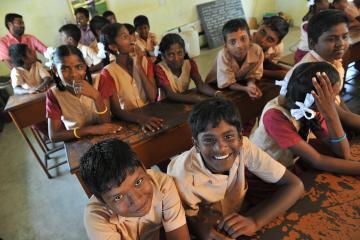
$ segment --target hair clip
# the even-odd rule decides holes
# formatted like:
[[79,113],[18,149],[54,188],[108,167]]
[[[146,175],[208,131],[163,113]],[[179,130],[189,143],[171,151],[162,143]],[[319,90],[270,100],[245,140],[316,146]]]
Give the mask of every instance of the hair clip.
[[159,57],[157,56],[161,55],[161,51],[159,49],[159,45],[157,45],[154,47],[154,51],[153,52],[155,57]]
[[102,58],[100,59],[105,59],[106,57],[106,52],[104,44],[102,42],[98,42],[97,45],[98,50],[97,57]]
[[298,109],[291,109],[290,111],[292,116],[297,120],[302,119],[300,118],[304,117],[309,120],[314,118],[316,114],[316,112],[309,108],[313,105],[314,101],[314,96],[313,98],[312,94],[307,93],[307,94],[303,103],[301,102],[296,101],[295,104],[300,108]]
[[277,85],[281,87],[280,91],[280,95],[285,96],[287,92],[287,88],[289,81],[286,77],[284,80],[277,80],[275,81],[275,85]]
[[54,50],[56,49],[52,47],[48,47],[44,53],[44,57],[49,61],[45,62],[45,66],[49,67],[50,68],[52,67],[53,63],[53,57],[56,50]]

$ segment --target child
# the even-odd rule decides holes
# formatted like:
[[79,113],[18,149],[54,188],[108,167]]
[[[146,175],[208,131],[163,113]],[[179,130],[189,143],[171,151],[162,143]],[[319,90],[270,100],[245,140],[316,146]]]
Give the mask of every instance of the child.
[[25,44],[14,44],[9,47],[9,55],[12,63],[14,67],[11,71],[11,80],[13,89],[15,94],[21,94],[41,92],[47,89],[51,82],[51,78],[49,73],[40,62],[38,62],[34,51],[33,51]]
[[99,38],[101,29],[106,25],[110,23],[106,18],[99,16],[94,16],[90,21],[89,25],[91,30],[95,37],[95,40],[91,43],[89,47],[93,49],[97,54],[99,50],[97,46],[98,42],[100,42]]
[[171,100],[190,103],[196,103],[202,99],[195,96],[188,96],[182,94],[189,89],[190,79],[194,81],[199,92],[208,96],[215,96],[220,94],[220,91],[216,91],[203,82],[199,73],[198,68],[194,60],[190,59],[185,50],[185,43],[181,36],[173,33],[169,33],[162,38],[159,48],[160,53],[159,53],[155,62],[155,73],[159,86],[164,90],[167,97]]
[[256,44],[250,42],[250,34],[248,25],[244,19],[234,19],[229,21],[223,26],[222,33],[224,40],[224,48],[219,52],[216,60],[205,81],[208,83],[217,80],[217,86],[222,89],[228,87],[232,90],[245,92],[252,98],[260,98],[263,94],[256,84],[256,81],[261,79],[263,72],[263,68],[264,54],[261,48]]
[[348,6],[349,2],[348,4],[348,0],[333,0],[333,1],[330,7],[333,9],[342,10],[340,11],[345,11],[345,10]]
[[185,217],[184,210],[173,180],[168,176],[158,171],[150,170],[146,170],[129,145],[119,140],[113,139],[98,143],[91,147],[85,155],[80,159],[80,174],[85,183],[94,195],[90,199],[86,207],[84,215],[85,226],[89,239],[159,239],[160,229],[164,228],[167,239],[189,240],[190,239]]
[[48,90],[46,98],[46,115],[48,119],[49,127],[49,137],[54,142],[76,139],[89,135],[100,135],[104,134],[115,133],[121,129],[119,125],[110,124],[110,115],[109,106],[104,103],[103,98],[108,97],[110,91],[103,88],[100,94],[93,86],[90,73],[80,50],[73,46],[68,45],[64,45],[57,48],[54,54],[53,59],[54,66],[53,69],[56,86]]
[[[131,43],[129,34],[125,26],[118,23],[106,25],[101,31],[100,40],[106,51],[114,55],[116,60],[105,67],[101,72],[100,83],[107,86],[113,90],[113,94],[105,101],[111,102],[111,109],[115,116],[121,119],[128,121],[135,122],[141,125],[144,131],[148,130],[153,131],[159,130],[162,126],[162,120],[158,118],[141,115],[129,112],[129,110],[140,108],[151,102],[156,101],[156,88],[154,79],[153,66],[151,62],[143,54],[139,47]],[[134,55],[134,59],[129,55]]]
[[90,45],[95,39],[95,37],[91,31],[88,24],[89,20],[89,11],[86,9],[82,7],[78,8],[77,8],[74,13],[76,18],[76,21],[81,31],[81,36],[80,43],[87,46],[91,46]]
[[[195,105],[190,115],[189,121],[192,131],[194,147],[171,161],[168,167],[168,174],[173,176],[185,209],[190,229],[201,239],[234,239],[242,235],[250,236],[274,218],[281,214],[294,204],[303,192],[303,186],[301,181],[284,167],[258,148],[242,135],[242,126],[238,110],[232,102],[221,98],[211,98]],[[245,168],[267,182],[276,183],[279,187],[275,194],[265,200],[262,204],[251,209],[244,214],[239,213],[247,188],[245,176]]]
[[101,70],[103,65],[102,64],[102,59],[97,56],[97,54],[93,49],[88,46],[79,43],[81,36],[81,32],[79,28],[75,25],[73,24],[67,24],[62,26],[59,30],[61,41],[62,43],[66,45],[70,45],[78,48],[82,53],[86,63],[89,68],[90,72],[93,73]]
[[259,45],[263,49],[264,53],[264,77],[268,77],[272,78],[283,79],[289,69],[278,64],[277,63],[282,55],[284,46],[282,40],[288,32],[289,28],[289,24],[282,17],[278,16],[274,16],[266,19],[256,32],[253,37],[253,42]]
[[[308,37],[307,30],[308,22],[311,17],[317,13],[321,11],[326,10],[329,8],[329,4],[328,0],[314,0],[312,5],[311,3],[309,6],[309,10],[305,16],[302,18],[303,22],[301,25],[301,32],[300,41],[297,49],[295,53],[295,63],[298,63],[310,50],[308,44]],[[310,0],[308,1],[311,2]]]
[[[346,160],[351,157],[349,144],[337,113],[334,99],[339,87],[340,77],[336,69],[326,62],[314,62],[310,63],[304,63],[296,67],[288,83],[285,101],[280,101],[277,97],[266,104],[261,117],[259,126],[251,136],[250,138],[254,143],[291,170],[298,158],[305,162],[314,168],[326,171],[345,174],[360,175],[360,162]],[[327,148],[327,154],[320,153],[307,142],[310,130]],[[330,156],[332,152],[335,157]]]
[[109,23],[116,23],[117,21],[115,14],[111,11],[107,10],[109,11],[105,11],[102,16],[103,17],[109,21]]
[[143,51],[149,56],[154,56],[154,49],[158,42],[157,38],[155,34],[150,32],[150,28],[149,21],[147,17],[143,15],[140,15],[134,18],[134,26],[137,33],[136,39],[136,43],[140,48]]

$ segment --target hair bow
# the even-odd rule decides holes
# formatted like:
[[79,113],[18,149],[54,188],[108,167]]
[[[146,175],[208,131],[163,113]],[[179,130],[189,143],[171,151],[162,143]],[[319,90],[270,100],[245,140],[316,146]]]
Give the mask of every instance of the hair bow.
[[186,42],[185,43],[185,52],[189,54],[190,50],[190,44]]
[[289,79],[285,78],[284,80],[277,80],[275,81],[275,85],[277,85],[281,87],[280,91],[280,95],[285,96],[287,91],[287,87],[289,82]]
[[290,111],[292,116],[297,120],[302,119],[300,118],[304,117],[309,120],[314,118],[316,114],[316,112],[309,108],[313,105],[314,101],[314,96],[313,98],[312,94],[307,93],[304,103],[296,101],[295,104],[300,108],[298,109],[291,109]]
[[100,42],[98,42],[97,45],[98,50],[97,57],[102,58],[100,59],[105,59],[106,57],[106,52],[104,44]]
[[154,47],[154,51],[153,52],[155,57],[159,57],[157,56],[161,55],[161,51],[159,49],[159,45],[157,45]]
[[44,53],[44,57],[49,61],[45,62],[45,66],[49,67],[50,68],[52,67],[53,63],[53,57],[55,52],[55,48],[51,47],[48,47]]
[[309,7],[315,4],[315,0],[308,0],[308,3],[307,3]]

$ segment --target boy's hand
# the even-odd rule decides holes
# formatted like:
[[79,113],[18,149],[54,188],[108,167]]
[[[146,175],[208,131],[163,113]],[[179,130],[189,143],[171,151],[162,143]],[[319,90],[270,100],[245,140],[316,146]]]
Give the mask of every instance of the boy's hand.
[[146,50],[152,52],[150,51],[154,51],[154,46],[157,45],[156,38],[154,33],[149,33],[147,40],[146,49]]
[[256,85],[253,81],[251,81],[247,83],[247,92],[250,97],[256,99],[261,97],[262,96],[262,92],[261,91]]
[[228,236],[235,239],[240,236],[243,235],[250,236],[254,235],[257,230],[257,226],[255,222],[252,218],[242,216],[236,213],[233,213],[229,215],[220,220],[220,221],[217,225],[218,232],[219,231],[223,230],[222,231],[226,232]]
[[140,124],[141,128],[141,130],[145,133],[149,131],[154,132],[158,131],[159,130],[163,127],[163,120],[159,118],[155,117],[150,117],[144,116],[138,118],[138,123]]
[[335,95],[333,89],[333,88],[328,77],[325,73],[317,73],[316,75],[319,80],[317,82],[316,77],[312,79],[314,87],[315,87],[316,91],[317,92],[313,91],[312,94],[315,100],[316,105],[318,109],[322,114],[325,118],[328,117],[336,115]]

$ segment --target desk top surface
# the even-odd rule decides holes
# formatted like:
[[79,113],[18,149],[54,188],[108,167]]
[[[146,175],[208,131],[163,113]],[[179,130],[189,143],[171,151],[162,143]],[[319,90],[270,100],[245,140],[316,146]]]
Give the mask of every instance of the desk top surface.
[[10,111],[14,110],[18,108],[21,108],[27,105],[33,104],[33,103],[46,100],[46,92],[42,92],[44,93],[29,94],[17,95],[10,96],[7,103],[5,107],[5,111]]
[[[301,177],[304,183],[306,191],[304,197],[300,200],[283,216],[276,219],[266,226],[255,239],[339,239],[343,240],[360,239],[360,177],[344,176],[327,173],[320,173],[317,171],[307,171]],[[354,140],[351,145],[352,160],[360,161],[360,140]]]

